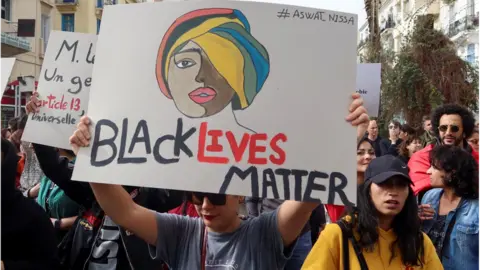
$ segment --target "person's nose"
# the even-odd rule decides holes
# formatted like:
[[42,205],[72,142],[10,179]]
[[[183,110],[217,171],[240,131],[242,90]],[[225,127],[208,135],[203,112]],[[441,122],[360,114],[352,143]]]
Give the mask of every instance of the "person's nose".
[[432,167],[430,167],[427,171],[426,173],[429,175],[433,174],[432,173]]
[[207,197],[204,197],[204,199],[202,205],[202,209],[208,210],[209,209],[213,208],[214,205],[211,203]]

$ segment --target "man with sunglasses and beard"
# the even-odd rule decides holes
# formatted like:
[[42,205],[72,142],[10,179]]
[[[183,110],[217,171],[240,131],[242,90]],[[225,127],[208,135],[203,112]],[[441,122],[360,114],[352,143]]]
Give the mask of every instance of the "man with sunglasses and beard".
[[430,177],[427,172],[431,165],[429,156],[432,149],[437,145],[452,145],[461,147],[468,151],[475,159],[478,164],[479,156],[478,152],[470,147],[467,140],[472,134],[475,126],[475,119],[471,111],[464,107],[454,104],[446,104],[437,108],[432,114],[432,129],[436,138],[436,142],[427,146],[423,149],[413,154],[409,161],[408,165],[410,170],[410,176],[414,184],[413,190],[420,200],[424,193],[431,188]]

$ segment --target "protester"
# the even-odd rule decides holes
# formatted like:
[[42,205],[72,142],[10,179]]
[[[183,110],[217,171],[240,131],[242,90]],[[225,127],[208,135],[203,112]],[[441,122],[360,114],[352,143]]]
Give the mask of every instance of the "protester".
[[[37,201],[50,217],[56,231],[57,239],[60,242],[72,227],[80,212],[80,206],[66,195],[57,185],[45,176],[44,176],[40,182],[39,194],[37,198]],[[74,153],[70,150],[62,149],[58,149],[59,155],[68,159],[69,165],[73,166],[75,159]]]
[[435,134],[437,142],[428,146],[412,155],[408,163],[410,170],[410,176],[414,184],[413,188],[416,195],[418,195],[420,201],[424,193],[431,188],[430,177],[427,173],[428,170],[431,166],[429,158],[430,152],[435,145],[455,145],[463,148],[473,156],[478,164],[478,152],[471,148],[465,140],[472,135],[475,121],[473,114],[466,108],[455,104],[446,104],[437,108],[432,115],[432,123],[433,131]]
[[1,163],[1,228],[2,248],[1,259],[2,269],[11,270],[29,269],[44,270],[54,270],[59,268],[54,229],[49,219],[40,206],[33,201],[24,197],[19,190],[15,188],[15,178],[17,163],[19,158],[16,153],[15,146],[7,140],[2,139],[1,146],[1,150],[2,156]]
[[[350,210],[348,215],[335,224],[327,225],[306,260],[302,269],[326,269],[330,270],[357,269],[395,269],[417,269],[440,270],[442,266],[431,241],[421,230],[420,220],[417,215],[418,209],[415,196],[410,186],[412,182],[408,176],[408,169],[402,161],[390,155],[386,155],[372,160],[365,173],[365,182],[358,187],[358,205]],[[360,267],[362,261],[365,267]]]
[[417,133],[415,129],[409,125],[407,124],[402,124],[404,125],[400,125],[400,132],[399,137],[402,141],[406,140],[409,135],[415,135],[413,134]]
[[425,147],[436,142],[435,132],[434,131],[432,125],[431,117],[427,115],[422,118],[422,123],[424,132],[422,136],[421,134],[422,146]]
[[475,127],[473,132],[471,136],[467,139],[468,143],[472,149],[473,149],[478,152],[479,150],[479,131],[478,127]]
[[400,144],[398,149],[399,153],[398,158],[402,160],[403,162],[407,164],[413,154],[421,150],[422,148],[422,144],[421,139],[417,134],[413,133],[407,136],[404,141]]
[[[375,151],[372,145],[368,139],[364,138],[357,143],[357,185],[363,184],[365,177],[365,172],[367,168],[370,163],[375,157]],[[345,206],[340,205],[336,205],[326,204],[325,207],[330,222],[336,222],[341,216],[344,212]]]
[[[306,202],[286,201],[275,211],[262,214],[258,217],[242,220],[238,218],[237,213],[240,197],[231,195],[202,193],[196,192],[190,193],[190,200],[194,204],[201,218],[192,218],[178,215],[155,213],[135,204],[123,187],[116,185],[91,183],[97,200],[108,215],[118,224],[128,229],[152,245],[152,250],[155,259],[163,260],[172,269],[200,269],[204,267],[235,267],[239,269],[281,269],[290,257],[296,241],[301,231],[314,209],[319,204]],[[368,119],[360,94],[354,94],[347,119],[354,126],[358,125],[362,128]],[[88,117],[83,116],[77,130],[70,139],[74,151],[78,151],[78,147],[88,145],[90,137],[89,127],[90,123]],[[364,130],[357,130],[357,134],[364,134]]]
[[[99,206],[88,183],[83,182],[71,181],[73,167],[70,161],[64,157],[60,157],[58,153],[54,148],[37,144],[32,144],[37,155],[40,165],[46,176],[62,190],[70,198],[84,209],[81,213],[60,245],[59,250],[62,266],[66,269],[78,270],[91,269],[125,270],[142,269],[161,269],[164,264],[150,258],[147,244],[139,237],[114,223],[109,216],[104,215],[104,211]],[[127,186],[123,187],[138,204],[155,211],[165,212],[176,207],[181,204],[184,192],[169,191],[160,189],[142,188]],[[37,112],[40,104],[37,98],[38,93],[34,92],[26,107],[28,113]]]
[[382,142],[383,140],[378,134],[378,128],[377,121],[372,119],[369,123],[366,136],[365,136],[373,147],[375,151],[375,156],[380,156],[386,153],[387,149],[385,149]]
[[385,139],[381,141],[382,149],[382,155],[386,155],[387,154],[389,155],[398,156],[398,147],[401,143],[403,141],[399,138],[400,132],[400,126],[401,126],[400,122],[394,120],[390,122],[388,127],[389,131],[389,139]]
[[434,148],[430,154],[432,166],[428,171],[433,189],[429,190],[423,197],[419,215],[423,222],[423,231],[428,234],[433,243],[445,269],[450,270],[462,270],[479,269],[479,231],[478,170],[478,165],[471,154],[456,146],[442,145]]

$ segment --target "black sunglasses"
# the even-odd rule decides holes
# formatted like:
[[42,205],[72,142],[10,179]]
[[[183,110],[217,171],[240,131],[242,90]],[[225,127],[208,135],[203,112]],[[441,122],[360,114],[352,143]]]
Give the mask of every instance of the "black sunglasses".
[[440,132],[446,132],[450,126],[450,128],[451,132],[455,133],[459,131],[461,129],[458,126],[454,125],[440,125],[442,126],[438,126],[440,127],[438,128]]
[[204,193],[200,192],[192,192],[188,194],[188,201],[195,205],[202,205],[204,201],[204,198],[207,198],[211,204],[218,206],[221,206],[226,204],[226,195],[224,194]]

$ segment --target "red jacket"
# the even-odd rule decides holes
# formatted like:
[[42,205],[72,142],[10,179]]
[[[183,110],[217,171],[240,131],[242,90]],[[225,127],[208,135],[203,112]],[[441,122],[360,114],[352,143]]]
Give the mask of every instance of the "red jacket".
[[[427,173],[427,170],[431,167],[429,156],[431,151],[435,145],[432,144],[427,146],[423,149],[413,154],[408,163],[409,171],[410,169],[409,175],[412,180],[414,184],[413,189],[416,195],[421,192],[427,190],[431,188],[430,177]],[[472,155],[477,162],[479,162],[479,153],[472,149]]]

